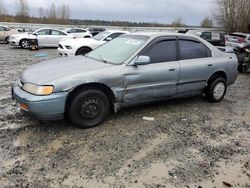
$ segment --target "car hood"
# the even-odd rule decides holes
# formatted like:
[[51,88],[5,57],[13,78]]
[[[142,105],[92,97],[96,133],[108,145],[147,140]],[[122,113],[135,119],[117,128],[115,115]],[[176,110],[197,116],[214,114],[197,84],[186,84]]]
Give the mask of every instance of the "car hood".
[[15,37],[28,38],[33,38],[36,36],[31,33],[17,33],[19,34],[15,34],[11,35],[11,37]]
[[95,60],[82,56],[75,56],[73,57],[63,58],[59,58],[35,64],[35,65],[31,66],[25,70],[22,74],[20,79],[24,83],[33,83],[39,85],[48,85],[52,82],[62,78],[69,77],[74,77],[74,75],[84,74],[84,72],[87,72],[103,68],[110,66],[113,66],[110,64],[106,64],[103,62]]
[[75,39],[71,39],[60,42],[61,46],[62,45],[78,46],[87,45],[95,43],[99,43],[101,41],[98,41],[92,38],[79,38]]

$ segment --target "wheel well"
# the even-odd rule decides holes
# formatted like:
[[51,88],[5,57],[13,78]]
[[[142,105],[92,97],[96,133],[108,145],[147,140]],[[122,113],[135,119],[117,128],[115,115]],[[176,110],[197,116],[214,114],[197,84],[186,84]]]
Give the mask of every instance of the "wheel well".
[[91,38],[91,36],[87,35],[88,36],[84,36],[84,38]]
[[21,39],[19,43],[20,47],[21,46],[21,42],[24,40],[29,40],[25,38],[23,39]]
[[83,49],[87,49],[91,51],[93,50],[89,47],[85,46],[82,46],[84,47],[80,47],[76,52],[75,55],[77,55],[79,51],[79,50]]
[[209,78],[208,83],[209,83],[215,79],[219,77],[221,77],[225,79],[227,82],[227,77],[225,72],[221,71],[219,71],[215,73]]
[[68,95],[66,101],[65,107],[65,111],[66,113],[71,102],[75,95],[82,91],[83,90],[92,89],[96,89],[101,91],[105,93],[110,101],[111,107],[113,107],[113,105],[116,101],[115,96],[111,88],[104,84],[100,83],[87,83],[89,84],[85,84],[78,86],[71,91]]

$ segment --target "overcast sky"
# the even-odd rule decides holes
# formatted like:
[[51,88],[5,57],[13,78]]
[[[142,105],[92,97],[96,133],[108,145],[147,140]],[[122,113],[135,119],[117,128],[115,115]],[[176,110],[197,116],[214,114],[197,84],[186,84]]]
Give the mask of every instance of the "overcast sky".
[[[213,8],[214,4],[214,0],[38,0],[27,0],[30,8],[30,14],[36,16],[38,15],[38,7],[49,8],[52,2],[57,6],[59,6],[63,3],[70,5],[70,12],[71,18],[84,19],[116,20],[123,21],[147,22],[170,23],[177,19],[178,17],[182,17],[183,21],[187,24],[192,25],[200,25],[201,20],[207,16],[211,16],[211,12]],[[8,12],[9,13],[14,14],[16,11],[16,4],[17,0],[1,0]]]

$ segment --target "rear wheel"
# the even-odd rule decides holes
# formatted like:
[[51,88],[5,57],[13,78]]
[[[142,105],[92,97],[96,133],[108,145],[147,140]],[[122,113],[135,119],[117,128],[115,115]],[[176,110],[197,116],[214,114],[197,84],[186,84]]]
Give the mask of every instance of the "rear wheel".
[[25,49],[28,49],[29,47],[29,41],[26,39],[22,39],[20,42],[20,46]]
[[91,51],[93,50],[87,47],[83,47],[79,49],[78,49],[76,53],[76,55],[85,55]]
[[208,85],[206,93],[206,95],[209,101],[210,102],[214,103],[219,102],[223,99],[226,93],[227,89],[227,84],[225,79],[220,77],[218,78],[216,78],[211,81],[210,82]]
[[97,126],[103,122],[108,115],[110,111],[110,103],[107,96],[101,91],[93,89],[89,90],[84,90],[75,94],[72,99],[70,104],[68,112],[69,118],[73,124],[81,128],[91,128]]

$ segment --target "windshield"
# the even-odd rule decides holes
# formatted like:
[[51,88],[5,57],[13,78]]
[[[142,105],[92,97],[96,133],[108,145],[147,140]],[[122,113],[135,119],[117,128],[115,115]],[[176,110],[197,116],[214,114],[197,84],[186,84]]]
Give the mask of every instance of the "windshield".
[[93,39],[100,41],[102,40],[111,34],[110,32],[102,32],[93,37]]
[[87,54],[86,56],[90,58],[96,59],[100,61],[103,61],[107,63],[116,64],[121,64],[125,61],[137,50],[147,41],[148,37],[144,36],[134,35],[123,35],[101,46],[95,50]]

